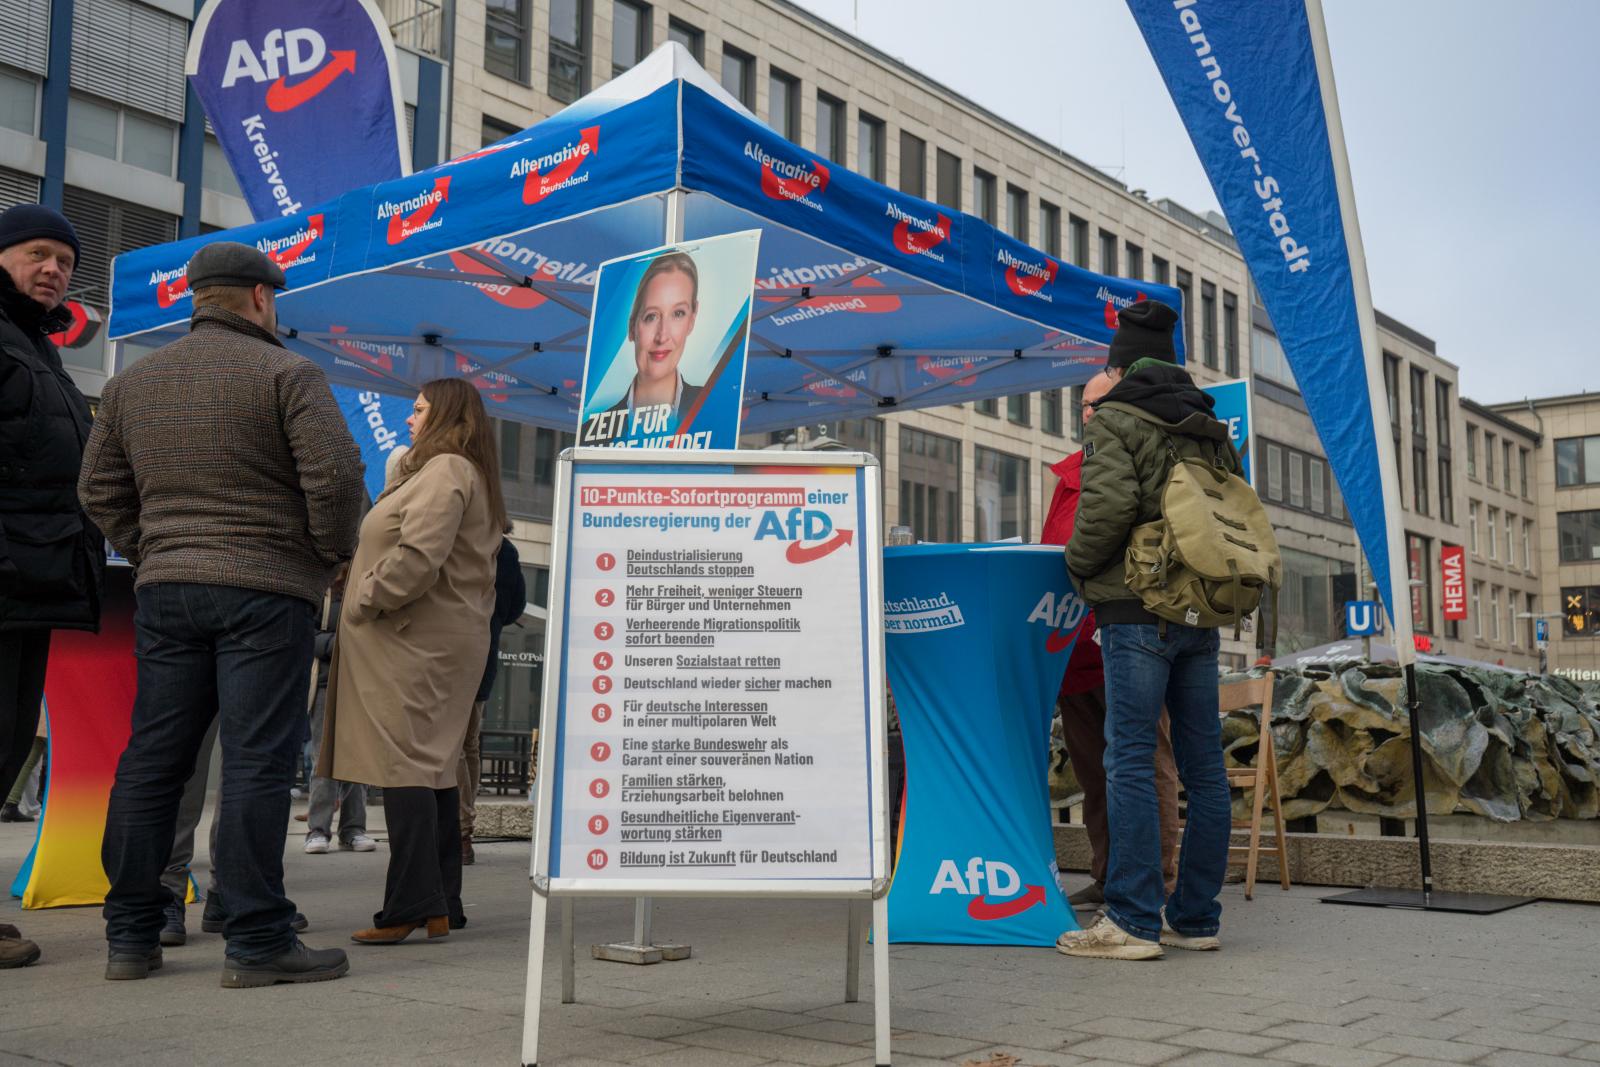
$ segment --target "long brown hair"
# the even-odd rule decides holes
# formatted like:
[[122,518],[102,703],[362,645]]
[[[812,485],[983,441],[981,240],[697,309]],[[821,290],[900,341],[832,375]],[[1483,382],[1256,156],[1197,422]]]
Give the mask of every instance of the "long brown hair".
[[443,378],[425,383],[420,390],[429,407],[423,426],[401,463],[402,472],[408,476],[421,469],[430,459],[443,454],[458,454],[470,460],[478,469],[483,479],[492,517],[502,531],[510,529],[500,478],[500,465],[493,427],[478,390],[463,379]]

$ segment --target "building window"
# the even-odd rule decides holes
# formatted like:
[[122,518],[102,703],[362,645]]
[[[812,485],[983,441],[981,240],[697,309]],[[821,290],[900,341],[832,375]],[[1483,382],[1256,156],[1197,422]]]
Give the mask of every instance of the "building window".
[[1512,466],[1512,442],[1505,438],[1502,442],[1502,457],[1503,487],[1507,493],[1511,492],[1513,475]]
[[1023,243],[1029,242],[1028,223],[1028,197],[1026,191],[1008,183],[1006,189],[1006,208],[1005,231]]
[[37,101],[39,81],[0,66],[0,126],[33,136],[37,128],[38,108]]
[[1089,269],[1089,225],[1087,220],[1069,213],[1069,251],[1072,263],[1085,269]]
[[1041,232],[1039,246],[1050,256],[1059,260],[1061,253],[1060,216],[1060,208],[1042,199],[1039,203],[1039,227]]
[[919,541],[954,543],[960,540],[960,441],[907,427],[901,427],[899,465],[899,523],[910,527]]
[[978,400],[974,402],[974,409],[977,413],[993,417],[998,417],[998,402],[996,398],[988,398]]
[[1537,598],[1532,594],[1527,594],[1525,598],[1526,624],[1526,638],[1528,646],[1533,648],[1536,644],[1535,626],[1537,611]]
[[1474,639],[1483,640],[1482,610],[1483,590],[1484,583],[1474,581],[1471,588],[1471,611]]
[[1442,455],[1438,458],[1439,496],[1439,516],[1444,522],[1453,524],[1454,520],[1453,499],[1453,483],[1451,465],[1451,460]]
[[1407,534],[1408,565],[1414,625],[1417,631],[1430,634],[1434,632],[1432,615],[1430,539],[1413,534]]
[[1006,398],[1007,421],[1020,426],[1027,426],[1031,424],[1030,413],[1030,406],[1031,394],[1016,394]]
[[1425,449],[1415,447],[1412,451],[1412,466],[1413,510],[1419,515],[1429,515],[1428,476],[1428,458]]
[[1307,461],[1308,474],[1307,493],[1307,504],[1310,511],[1318,515],[1326,513],[1325,478],[1326,465],[1323,461],[1314,457],[1309,457]]
[[962,200],[962,161],[959,157],[943,149],[936,149],[936,198],[938,203],[957,211],[961,210]]
[[819,153],[831,160],[843,162],[847,153],[846,142],[846,107],[844,102],[819,90],[817,94],[817,135],[816,146]]
[[1452,406],[1450,402],[1450,383],[1441,379],[1436,378],[1435,382],[1436,432],[1438,443],[1447,449],[1451,444],[1451,418]]
[[1390,422],[1394,437],[1398,442],[1400,431],[1400,402],[1399,398],[1400,362],[1399,358],[1388,353],[1383,353],[1386,397]]
[[1586,587],[1563,587],[1561,591],[1562,597],[1565,635],[1575,637],[1592,637],[1600,626],[1600,587],[1590,586]]
[[1276,502],[1283,502],[1282,474],[1283,456],[1283,448],[1275,443],[1266,443],[1267,470],[1266,487],[1266,494],[1269,500]]
[[522,132],[519,128],[509,123],[484,115],[481,119],[480,137],[482,146],[490,145]]
[[779,135],[792,142],[798,142],[800,125],[799,102],[799,80],[775,68],[769,68],[769,90],[768,113],[769,123]]
[[1061,436],[1063,432],[1063,394],[1060,388],[1041,391],[1040,396],[1041,405],[1040,414],[1040,428],[1045,433],[1056,436]]
[[1279,653],[1324,643],[1338,638],[1343,632],[1342,598],[1336,592],[1344,582],[1353,581],[1353,565],[1346,561],[1284,547],[1280,549],[1283,567],[1283,581],[1277,595]]
[[174,174],[176,160],[177,126],[165,120],[83,96],[73,95],[68,106],[67,146],[170,177]]
[[994,175],[979,168],[974,168],[974,195],[975,207],[981,219],[992,226],[998,224],[997,189],[997,180]]
[[1084,387],[1080,385],[1071,388],[1070,397],[1070,410],[1072,435],[1074,440],[1082,441],[1084,433],[1083,402]]
[[651,51],[651,10],[649,6],[632,0],[613,0],[612,61],[612,77],[619,75],[640,62]]
[[548,93],[555,101],[572,103],[587,91],[589,68],[589,19],[588,0],[551,0]]
[[864,112],[858,112],[857,172],[881,184],[885,180],[885,126],[882,121]]
[[1493,584],[1490,589],[1488,610],[1491,624],[1491,640],[1496,643],[1502,641],[1500,615],[1501,587]]
[[532,0],[486,0],[484,67],[489,73],[527,85],[529,78],[529,43]]
[[206,136],[204,144],[202,163],[202,183],[203,187],[217,193],[242,198],[242,193],[229,163],[219,143],[212,136]]
[[1480,503],[1476,501],[1469,501],[1469,541],[1471,553],[1475,556],[1481,555],[1479,540]]
[[[111,265],[115,257],[125,252],[176,240],[178,218],[144,206],[110,198],[67,185],[63,195],[62,213],[71,221],[78,234],[81,249],[72,276],[68,297],[101,310],[109,307]],[[62,353],[64,359],[73,362],[73,354],[88,354],[90,349],[65,349]],[[92,368],[101,369],[104,361],[96,354]]]
[[510,420],[498,420],[500,431],[499,449],[502,479],[515,481],[520,475],[521,463],[521,439],[523,424]]
[[748,110],[754,112],[756,104],[755,97],[755,58],[730,45],[724,44],[721,65],[721,86]]
[[1238,299],[1235,293],[1224,290],[1223,297],[1223,343],[1224,373],[1230,379],[1237,378],[1240,372],[1238,320]]
[[1165,258],[1153,255],[1151,260],[1152,266],[1152,281],[1164,285],[1170,285],[1170,264]]
[[553,513],[557,460],[561,451],[574,443],[574,435],[541,427],[525,426],[506,421],[500,423],[502,481],[508,513],[517,517],[549,522]]
[[900,155],[899,162],[899,186],[902,191],[919,198],[926,198],[926,142],[902,128],[899,140]]
[[1099,272],[1106,275],[1116,275],[1118,271],[1118,240],[1116,235],[1102,228],[1099,232]]
[[1531,545],[1533,540],[1533,521],[1524,519],[1523,523],[1522,532],[1523,562],[1523,569],[1529,573],[1533,572]]
[[1487,511],[1487,537],[1489,560],[1498,560],[1499,508],[1489,507]]
[[1600,561],[1600,510],[1562,512],[1558,514],[1558,539],[1561,563]]
[[1205,366],[1213,370],[1218,368],[1218,345],[1216,316],[1217,310],[1216,288],[1213,283],[1201,281],[1201,321],[1203,356]]
[[1478,479],[1477,461],[1478,439],[1479,432],[1476,426],[1468,425],[1466,429],[1467,471],[1468,478],[1474,480]]
[[1288,502],[1291,507],[1305,509],[1304,485],[1306,460],[1305,454],[1294,451],[1289,452],[1289,487]]
[[1514,541],[1515,537],[1516,517],[1511,513],[1507,512],[1505,516],[1506,549],[1505,562],[1508,568],[1514,569],[1516,564],[1516,557]]
[[1252,373],[1257,376],[1297,390],[1297,384],[1282,347],[1276,335],[1260,327],[1253,327],[1251,333]]
[[669,19],[667,35],[669,42],[676,42],[686,49],[697,62],[704,66],[704,32],[694,26],[675,17]]
[[1176,272],[1176,287],[1180,292],[1182,308],[1181,312],[1184,348],[1186,357],[1192,358],[1194,351],[1193,321],[1195,316],[1193,297],[1193,280],[1190,272],[1179,267]]
[[1487,484],[1493,487],[1495,480],[1495,461],[1496,439],[1495,435],[1486,432],[1484,436],[1484,477]]
[[1519,467],[1520,495],[1525,499],[1530,499],[1529,492],[1529,450],[1522,447],[1519,451]]
[[1519,629],[1516,618],[1517,606],[1517,596],[1515,591],[1508,589],[1506,609],[1507,619],[1507,632],[1510,645],[1514,648],[1520,646]]
[[1592,436],[1560,439],[1555,442],[1556,468],[1556,483],[1559,488],[1600,483],[1600,434]]
[[1026,459],[978,446],[975,451],[974,494],[975,517],[974,540],[979,541],[996,541],[1016,537],[1025,539],[1029,531],[1029,509]]
[[1409,371],[1411,430],[1414,438],[1426,439],[1426,391],[1427,375],[1424,370],[1412,366]]
[[1126,277],[1137,280],[1143,280],[1144,274],[1144,253],[1142,247],[1126,241],[1124,247]]

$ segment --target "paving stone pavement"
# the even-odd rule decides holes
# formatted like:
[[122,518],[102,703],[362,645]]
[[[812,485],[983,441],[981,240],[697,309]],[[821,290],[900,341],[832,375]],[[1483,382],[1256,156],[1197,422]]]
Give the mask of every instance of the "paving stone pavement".
[[[897,945],[891,949],[895,1064],[1074,1065],[1325,1065],[1329,1067],[1429,1067],[1445,1063],[1504,1067],[1600,1063],[1600,913],[1592,906],[1541,903],[1488,918],[1320,905],[1316,888],[1262,886],[1251,903],[1232,885],[1225,890],[1222,953],[1171,952],[1161,962],[1121,963],[1067,959],[1051,949]],[[222,939],[198,932],[199,907],[190,907],[190,944],[167,951],[165,968],[146,982],[105,983],[103,929],[94,907],[23,913],[15,900],[0,901],[0,922],[14,922],[44,947],[43,961],[27,970],[0,972],[0,1065],[341,1064],[515,1064],[519,1062],[528,915],[527,842],[482,844],[465,880],[470,926],[442,941],[359,948],[346,940],[376,909],[388,853],[305,856],[292,834],[285,862],[290,893],[312,921],[308,943],[350,949],[352,974],[338,982],[260,990],[221,990]],[[656,936],[692,944],[692,960],[643,968],[584,959],[583,946],[631,933],[631,906],[618,900],[577,903],[577,1005],[560,1005],[553,916],[541,1048],[542,1067],[719,1067],[872,1065],[871,951],[864,952],[860,1004],[843,1003],[845,908],[840,904],[732,900],[661,902]],[[32,836],[30,826],[0,825],[0,877],[8,884]]]

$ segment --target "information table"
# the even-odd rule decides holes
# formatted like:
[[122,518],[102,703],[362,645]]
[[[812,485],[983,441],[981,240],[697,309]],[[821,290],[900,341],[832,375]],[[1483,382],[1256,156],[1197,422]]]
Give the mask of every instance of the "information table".
[[[581,448],[563,454],[558,479],[547,661],[557,666],[546,678],[533,861],[534,899],[524,1063],[535,1062],[547,896],[716,896],[823,897],[874,902],[874,928],[885,931],[888,859],[879,487],[876,461],[866,455]],[[879,1063],[888,1062],[887,953],[875,952]],[[570,939],[564,952],[564,994],[570,989]],[[859,939],[851,938],[851,967],[859,952]]]
[[966,544],[893,547],[885,551],[887,666],[905,744],[907,798],[889,906],[893,941],[1046,945],[1078,924],[1058,889],[1046,767],[1056,694],[1087,608],[1070,587],[1060,546]]

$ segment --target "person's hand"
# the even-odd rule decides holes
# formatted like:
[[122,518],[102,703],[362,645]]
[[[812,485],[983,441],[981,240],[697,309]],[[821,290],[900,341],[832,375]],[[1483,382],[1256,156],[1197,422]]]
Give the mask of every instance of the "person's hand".
[[350,569],[350,561],[346,560],[340,563],[336,569],[331,584],[331,590],[334,598],[342,598],[344,594]]

